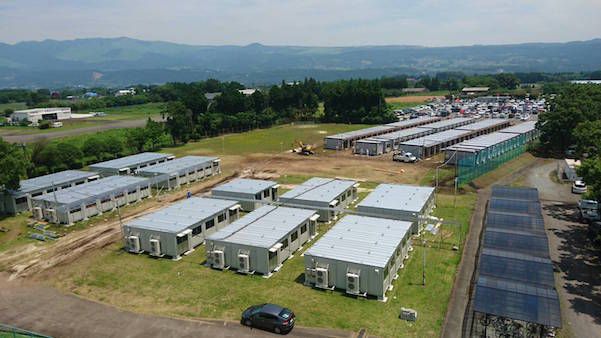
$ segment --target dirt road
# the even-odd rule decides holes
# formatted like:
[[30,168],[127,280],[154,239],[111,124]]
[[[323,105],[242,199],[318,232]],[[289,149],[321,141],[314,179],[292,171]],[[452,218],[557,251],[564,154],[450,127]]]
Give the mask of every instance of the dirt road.
[[[236,322],[213,320],[186,320],[139,314],[120,310],[110,306],[82,299],[73,295],[63,294],[55,289],[21,282],[6,282],[6,276],[0,275],[0,322],[55,337],[245,337],[271,337],[278,336],[271,333],[245,327]],[[352,332],[337,330],[296,327],[287,337],[355,337]]]
[[50,139],[59,138],[83,134],[93,133],[106,130],[122,128],[129,128],[142,127],[146,125],[146,119],[142,119],[138,120],[110,121],[104,121],[95,126],[72,129],[61,131],[56,131],[38,134],[4,134],[0,136],[7,142],[16,143],[29,143],[37,141],[41,139]]

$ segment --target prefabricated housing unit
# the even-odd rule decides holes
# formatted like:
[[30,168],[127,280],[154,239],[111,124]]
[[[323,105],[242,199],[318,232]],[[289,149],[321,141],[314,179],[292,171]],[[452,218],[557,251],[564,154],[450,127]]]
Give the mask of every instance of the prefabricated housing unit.
[[217,232],[207,237],[206,242],[207,264],[215,269],[234,269],[241,273],[251,274],[257,273],[267,276],[280,269],[282,263],[304,244],[313,238],[316,234],[316,220],[318,216],[314,210],[271,206],[267,205],[255,210]]
[[123,225],[123,238],[126,250],[133,253],[147,252],[152,256],[159,257],[166,256],[177,259],[204,242],[207,236],[221,229],[238,218],[240,205],[236,201],[208,198],[192,197],[171,205],[158,211],[139,217]]
[[239,178],[219,185],[212,189],[211,194],[216,197],[221,198],[237,200],[244,211],[252,211],[261,206],[278,200],[278,189],[279,185],[274,181],[253,179]]
[[499,132],[520,134],[524,138],[524,142],[530,142],[539,137],[539,132],[536,128],[537,121],[528,121],[503,129]]
[[403,142],[399,146],[400,150],[411,153],[418,158],[427,158],[436,154],[445,148],[452,145],[463,141],[470,138],[474,133],[471,131],[465,130],[451,129]]
[[135,171],[148,166],[172,160],[175,156],[167,154],[147,152],[137,154],[119,158],[103,162],[93,164],[89,166],[90,170],[95,171],[104,176],[119,175],[127,175],[135,173]]
[[216,157],[192,156],[185,156],[167,162],[140,169],[136,172],[140,176],[147,177],[151,179],[153,187],[159,187],[169,189],[177,188],[182,185],[201,180],[221,173],[220,163],[220,159]]
[[468,130],[473,132],[474,136],[478,136],[498,131],[502,129],[510,126],[510,120],[506,119],[496,118],[489,118],[481,120],[460,127],[454,128],[460,130]]
[[150,183],[148,179],[130,176],[111,176],[97,180],[32,198],[33,216],[37,219],[43,219],[53,223],[71,224],[88,218],[130,203],[133,203],[150,196]]
[[429,124],[442,120],[442,117],[437,117],[424,116],[413,119],[408,119],[396,122],[391,123],[384,125],[397,128],[397,130],[401,130]]
[[374,296],[382,301],[386,301],[385,292],[392,288],[392,282],[396,278],[398,269],[402,268],[411,246],[412,222],[354,215],[346,215],[326,233],[310,248],[304,252],[305,274],[305,284],[324,289],[341,289],[352,295],[365,296]]
[[98,174],[94,172],[74,170],[68,170],[20,181],[20,188],[17,190],[8,190],[0,194],[0,213],[14,214],[32,209],[32,205],[31,198],[39,196],[45,193],[50,193],[56,190],[64,189],[98,179]]
[[435,201],[435,189],[432,187],[425,187],[409,185],[385,184],[380,184],[357,205],[357,212],[367,216],[385,218],[413,222],[418,226],[412,231],[416,232],[427,223],[427,219],[434,207]]
[[478,166],[519,147],[523,145],[521,139],[518,134],[495,132],[490,134],[479,136],[469,140],[464,141],[446,148],[445,151],[445,162],[452,165],[459,163],[462,166]]
[[342,150],[350,148],[354,145],[357,140],[372,137],[383,134],[391,132],[397,130],[397,128],[390,126],[375,126],[371,127],[362,129],[338,134],[325,137],[324,142],[324,148],[334,150]]
[[293,207],[308,208],[313,208],[318,210],[319,220],[325,222],[335,220],[342,210],[357,198],[357,190],[358,184],[356,181],[337,179],[313,177],[280,196],[279,201],[284,205]]
[[431,123],[426,124],[420,127],[432,129],[434,133],[442,132],[443,131],[452,129],[467,125],[478,121],[474,118],[462,117],[457,117],[455,118],[445,119],[437,122]]
[[398,149],[400,144],[405,141],[424,136],[434,133],[434,129],[425,128],[428,125],[423,125],[425,126],[406,129],[401,130],[377,136],[378,137],[369,138],[356,141],[354,148],[354,152],[357,154],[374,156],[393,151]]

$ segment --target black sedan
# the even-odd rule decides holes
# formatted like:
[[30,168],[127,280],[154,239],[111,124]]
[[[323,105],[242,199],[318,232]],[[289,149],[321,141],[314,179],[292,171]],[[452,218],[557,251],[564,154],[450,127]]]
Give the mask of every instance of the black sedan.
[[289,309],[273,304],[262,304],[249,307],[242,313],[241,322],[244,325],[261,329],[274,331],[275,333],[282,334],[290,332],[294,328],[295,317],[294,313]]

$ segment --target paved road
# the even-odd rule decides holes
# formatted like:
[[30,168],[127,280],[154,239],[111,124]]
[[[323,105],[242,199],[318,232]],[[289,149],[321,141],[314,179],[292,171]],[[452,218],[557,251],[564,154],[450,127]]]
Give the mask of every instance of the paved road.
[[549,179],[550,172],[556,169],[556,161],[544,166],[533,168],[528,176],[527,185],[538,188],[543,202],[543,212],[549,240],[551,258],[559,271],[556,275],[556,287],[560,296],[562,317],[567,333],[574,337],[601,337],[601,268],[600,253],[591,249],[587,233],[587,225],[579,223],[577,219],[576,206],[579,196],[570,193],[570,184],[558,184]]
[[[122,310],[106,305],[82,299],[72,295],[61,293],[55,289],[25,282],[6,282],[4,276],[0,275],[0,322],[21,328],[57,337],[213,337],[275,337],[275,334],[245,327],[236,322],[228,322],[213,320],[185,320],[139,314]],[[345,331],[296,327],[287,337],[354,337],[354,333]]]
[[4,134],[0,136],[7,142],[18,143],[30,143],[42,139],[52,139],[97,132],[106,130],[124,128],[129,128],[142,127],[146,125],[146,119],[141,119],[139,120],[109,121],[105,121],[95,126],[72,129],[61,131],[55,131],[39,134]]

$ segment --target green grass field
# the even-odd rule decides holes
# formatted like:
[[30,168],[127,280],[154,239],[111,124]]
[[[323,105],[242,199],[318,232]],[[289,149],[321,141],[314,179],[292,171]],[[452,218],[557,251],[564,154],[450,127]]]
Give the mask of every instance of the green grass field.
[[[121,242],[108,247],[101,253],[75,263],[59,275],[54,283],[61,288],[89,298],[139,312],[194,318],[219,318],[237,320],[243,309],[252,304],[264,302],[275,302],[291,308],[296,312],[299,325],[337,328],[356,331],[365,327],[369,334],[385,337],[433,337],[439,334],[444,317],[457,265],[460,259],[460,251],[452,251],[446,246],[438,248],[438,236],[427,236],[429,244],[425,247],[416,245],[404,269],[400,270],[393,290],[388,292],[388,302],[384,303],[371,299],[348,297],[343,292],[317,290],[303,285],[304,262],[299,253],[284,263],[283,268],[269,279],[258,276],[239,275],[231,271],[216,271],[204,266],[205,255],[204,246],[200,246],[191,254],[176,262],[166,259],[153,259],[145,255],[134,255],[123,252]],[[455,207],[452,196],[439,195],[435,216],[460,222],[465,233],[476,195],[468,194],[459,196]],[[418,310],[418,322],[410,323],[397,319],[401,307],[409,307]],[[458,241],[458,230],[453,227],[444,229],[445,243]],[[425,251],[426,257],[426,286],[422,286],[422,259]],[[321,224],[319,231],[323,233],[328,227]]]
[[16,110],[27,109],[27,107],[25,103],[23,102],[16,102],[12,103],[1,103],[0,106],[0,114],[3,114],[6,109],[11,109]]

